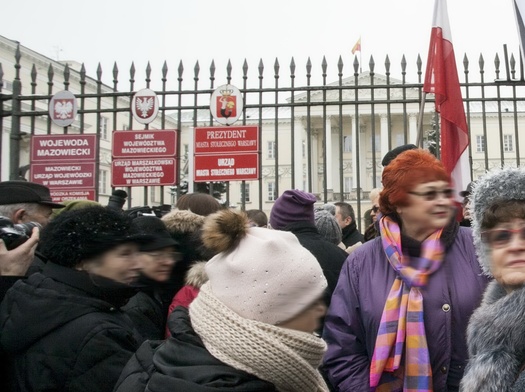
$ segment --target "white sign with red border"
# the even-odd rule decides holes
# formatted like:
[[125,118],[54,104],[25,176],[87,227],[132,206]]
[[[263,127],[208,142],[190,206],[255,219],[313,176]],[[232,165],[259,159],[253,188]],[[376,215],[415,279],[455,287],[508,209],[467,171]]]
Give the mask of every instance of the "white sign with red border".
[[62,127],[66,127],[72,124],[75,120],[78,111],[78,107],[75,95],[69,91],[65,90],[56,93],[50,100],[48,109],[50,118],[54,124]]
[[243,98],[239,89],[233,85],[227,84],[226,85],[222,85],[216,88],[212,94],[210,100],[210,110],[213,117],[219,124],[226,125],[230,125],[235,123],[239,119],[242,114],[244,106]]
[[155,120],[157,116],[159,109],[159,101],[157,96],[155,92],[149,89],[142,89],[135,93],[131,101],[131,108],[133,116],[135,120],[142,124],[148,124]]

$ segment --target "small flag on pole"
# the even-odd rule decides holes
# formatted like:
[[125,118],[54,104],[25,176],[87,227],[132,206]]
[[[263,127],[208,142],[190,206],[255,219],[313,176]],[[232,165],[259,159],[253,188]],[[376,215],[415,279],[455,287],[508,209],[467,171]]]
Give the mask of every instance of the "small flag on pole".
[[468,152],[469,138],[467,125],[451,36],[446,0],[435,0],[433,22],[423,91],[435,94],[435,103],[436,111],[440,114],[441,132],[441,161],[452,178],[457,192],[464,190],[470,179],[468,159]]
[[358,51],[361,52],[361,38],[360,36],[357,42],[356,42],[351,51],[353,55],[354,54]]

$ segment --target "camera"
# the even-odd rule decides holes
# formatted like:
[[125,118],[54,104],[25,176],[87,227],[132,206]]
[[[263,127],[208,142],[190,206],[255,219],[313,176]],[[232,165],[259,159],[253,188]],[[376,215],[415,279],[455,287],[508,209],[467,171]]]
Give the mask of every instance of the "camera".
[[14,224],[11,220],[4,216],[0,216],[0,239],[4,241],[7,250],[11,250],[14,249],[26,241],[30,237],[32,233],[32,229],[35,227],[41,228],[40,224],[36,222],[30,222],[18,224]]

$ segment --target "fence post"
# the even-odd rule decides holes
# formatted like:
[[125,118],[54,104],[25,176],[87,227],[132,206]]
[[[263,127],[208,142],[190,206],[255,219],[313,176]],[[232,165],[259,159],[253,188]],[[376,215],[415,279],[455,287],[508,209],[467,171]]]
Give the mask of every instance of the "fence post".
[[20,99],[21,91],[20,68],[21,68],[20,61],[21,56],[19,43],[17,43],[17,48],[15,54],[15,71],[16,69],[15,77],[13,84],[12,107],[12,123],[10,135],[10,165],[9,169],[10,177],[9,175],[10,180],[19,180],[20,148],[20,144],[21,136],[20,132],[21,116],[21,104]]

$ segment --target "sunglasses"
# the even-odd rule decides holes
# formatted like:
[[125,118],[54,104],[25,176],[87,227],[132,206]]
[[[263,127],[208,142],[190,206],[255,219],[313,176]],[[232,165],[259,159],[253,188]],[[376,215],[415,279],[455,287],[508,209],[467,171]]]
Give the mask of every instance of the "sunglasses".
[[377,213],[379,210],[379,206],[373,206],[371,210],[373,211],[371,212]]
[[517,229],[493,229],[481,232],[481,238],[483,242],[495,248],[502,247],[506,246],[511,240],[514,234],[519,233],[520,240],[525,240],[525,226]]
[[452,198],[454,194],[454,190],[451,188],[446,188],[448,189],[438,190],[430,190],[426,192],[407,192],[410,194],[416,195],[422,197],[426,200],[428,201],[432,201],[436,199],[439,195],[443,195],[443,197],[448,198]]

